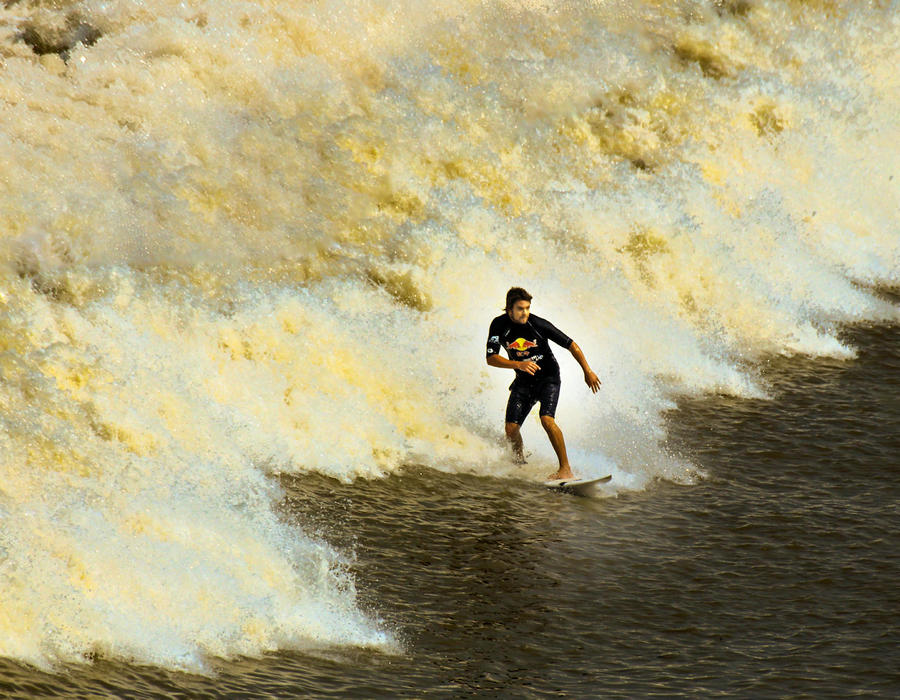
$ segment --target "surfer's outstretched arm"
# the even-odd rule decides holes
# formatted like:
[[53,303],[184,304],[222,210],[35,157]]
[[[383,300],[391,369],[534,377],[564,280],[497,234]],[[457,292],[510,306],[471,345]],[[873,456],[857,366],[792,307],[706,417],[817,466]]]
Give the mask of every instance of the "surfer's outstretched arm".
[[599,390],[601,383],[598,377],[590,367],[580,347],[573,341],[569,347],[571,353],[583,370],[585,383],[595,393]]

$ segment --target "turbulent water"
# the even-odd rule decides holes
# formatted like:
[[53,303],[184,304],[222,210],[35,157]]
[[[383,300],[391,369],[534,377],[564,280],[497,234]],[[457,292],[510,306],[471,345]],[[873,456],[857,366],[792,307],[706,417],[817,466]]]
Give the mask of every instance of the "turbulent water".
[[599,398],[584,388],[577,365],[560,351],[564,387],[558,415],[577,471],[615,477],[607,495],[654,497],[662,483],[700,490],[716,483],[715,468],[690,446],[673,449],[667,427],[677,402],[713,395],[778,404],[779,391],[765,367],[779,355],[853,364],[857,349],[841,329],[864,322],[896,323],[900,313],[883,291],[900,287],[900,38],[898,3],[767,0],[554,2],[236,2],[7,0],[0,16],[0,656],[50,670],[103,659],[206,673],[221,660],[278,650],[367,649],[366,664],[416,652],[401,622],[387,620],[373,579],[358,591],[352,520],[316,524],[314,498],[284,510],[305,478],[323,499],[336,478],[345,496],[371,488],[417,495],[408,480],[423,470],[435,483],[501,485],[542,478],[552,467],[552,453],[535,421],[522,429],[532,456],[527,466],[512,465],[501,438],[508,374],[483,362],[487,326],[513,283],[534,294],[533,309],[575,338],[604,384]]

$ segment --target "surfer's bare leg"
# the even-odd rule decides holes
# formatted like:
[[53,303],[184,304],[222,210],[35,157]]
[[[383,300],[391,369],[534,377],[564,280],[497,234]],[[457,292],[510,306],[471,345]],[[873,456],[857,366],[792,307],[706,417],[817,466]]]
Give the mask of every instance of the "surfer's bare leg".
[[575,478],[568,460],[563,434],[552,416],[541,416],[541,423],[545,430],[556,453],[559,463],[559,470],[553,474],[548,476],[548,480],[565,479],[570,479]]
[[518,464],[524,464],[525,460],[523,452],[523,442],[520,431],[520,426],[516,423],[512,423],[506,422],[505,427],[506,437],[510,444],[513,454],[514,461]]

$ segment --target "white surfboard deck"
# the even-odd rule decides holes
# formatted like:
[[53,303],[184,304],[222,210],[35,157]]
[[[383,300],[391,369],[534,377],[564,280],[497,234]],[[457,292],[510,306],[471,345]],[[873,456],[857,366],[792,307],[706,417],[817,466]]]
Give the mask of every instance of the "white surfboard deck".
[[613,475],[608,475],[603,477],[590,479],[562,479],[543,482],[545,487],[549,489],[559,491],[581,495],[591,495],[597,486],[611,481]]

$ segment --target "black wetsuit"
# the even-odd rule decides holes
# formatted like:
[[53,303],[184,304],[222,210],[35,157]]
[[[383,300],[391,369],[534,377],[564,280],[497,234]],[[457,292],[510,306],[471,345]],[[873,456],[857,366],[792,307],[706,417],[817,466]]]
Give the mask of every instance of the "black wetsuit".
[[518,361],[531,360],[541,368],[533,375],[515,369],[516,377],[510,387],[510,396],[506,412],[506,422],[521,425],[536,402],[540,401],[540,415],[554,417],[561,384],[559,366],[548,344],[550,340],[567,349],[572,345],[572,339],[543,318],[531,314],[525,324],[516,323],[505,313],[493,319],[490,326],[486,352],[488,356],[499,354],[501,347],[505,349],[510,360]]

